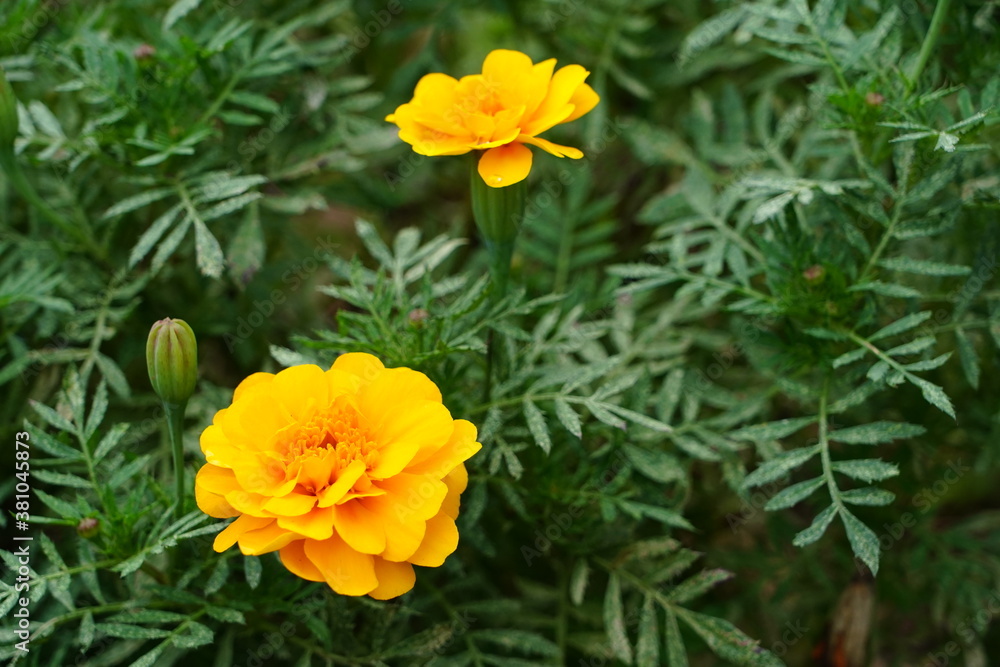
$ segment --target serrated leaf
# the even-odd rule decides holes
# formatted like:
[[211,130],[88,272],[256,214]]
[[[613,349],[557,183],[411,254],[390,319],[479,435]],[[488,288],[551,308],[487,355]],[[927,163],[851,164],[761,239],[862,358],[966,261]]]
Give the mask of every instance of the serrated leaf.
[[666,452],[649,450],[632,445],[626,444],[623,448],[626,457],[639,473],[657,482],[665,484],[687,478],[685,469],[677,459]]
[[837,505],[830,505],[818,515],[814,519],[810,526],[798,533],[793,540],[793,545],[799,547],[804,547],[820,539],[838,512]]
[[708,646],[716,655],[725,660],[744,665],[760,665],[768,667],[784,667],[783,663],[759,645],[757,641],[753,640],[727,621],[688,610],[685,610],[678,615]]
[[201,4],[201,0],[177,0],[170,8],[164,16],[162,24],[165,31],[167,31],[179,20],[195,9]]
[[202,274],[214,278],[221,276],[224,266],[224,257],[222,249],[218,241],[201,219],[194,219],[197,263]]
[[785,452],[764,463],[746,477],[743,484],[745,490],[777,480],[783,477],[792,470],[802,465],[816,455],[820,450],[819,445],[815,445]]
[[580,417],[572,408],[566,400],[562,398],[556,398],[554,402],[556,415],[562,425],[572,434],[578,438],[582,438],[582,426]]
[[552,445],[551,439],[546,421],[544,415],[536,405],[529,400],[524,400],[523,405],[524,413],[528,427],[536,443],[546,454],[550,453]]
[[763,442],[780,439],[788,436],[815,422],[816,417],[799,417],[743,427],[729,433],[730,438],[753,442]]
[[890,442],[894,440],[916,437],[926,433],[926,428],[914,424],[895,422],[880,421],[836,430],[831,432],[829,436],[830,440],[851,444],[872,445]]
[[103,220],[128,213],[146,206],[162,199],[176,192],[174,188],[170,187],[164,188],[157,188],[145,191],[132,196],[125,199],[108,208],[102,216]]
[[963,276],[971,273],[971,267],[956,265],[926,260],[921,260],[904,257],[882,259],[878,264],[889,270],[933,276]]
[[666,615],[665,628],[666,645],[668,662],[669,667],[689,667],[686,648],[681,635],[676,616],[669,610]]
[[635,666],[640,667],[659,667],[659,639],[657,614],[652,596],[646,596],[640,615],[635,657]]
[[839,512],[854,554],[864,562],[871,571],[873,575],[877,575],[879,567],[880,546],[878,536],[870,528],[845,509]]
[[869,506],[885,506],[891,504],[895,499],[895,495],[888,491],[874,487],[865,487],[858,489],[853,489],[842,493],[841,498],[843,502],[856,505]]
[[588,561],[583,557],[577,560],[570,578],[569,588],[570,598],[573,603],[577,606],[581,605],[584,599],[585,593],[589,580],[590,570]]
[[907,315],[881,329],[868,338],[870,342],[902,333],[920,325],[932,316],[932,311],[921,311]]
[[956,417],[952,403],[941,387],[924,380],[917,378],[915,382],[921,390],[924,399],[953,418],[954,420]]
[[956,329],[955,333],[958,352],[961,365],[966,378],[970,385],[974,389],[978,389],[980,376],[980,367],[977,353],[972,343],[965,332],[961,329]]
[[733,578],[734,573],[721,569],[712,569],[703,571],[689,578],[677,586],[666,597],[676,604],[682,605],[699,597],[717,585]]
[[791,507],[808,497],[823,485],[826,481],[822,478],[816,478],[794,484],[784,489],[771,498],[764,506],[765,511],[775,511]]
[[246,580],[251,589],[256,589],[261,581],[262,571],[261,563],[259,558],[254,556],[246,556],[244,559],[244,572]]
[[633,659],[633,651],[626,631],[620,582],[617,572],[612,572],[609,577],[609,581],[605,594],[603,609],[603,616],[604,624],[612,654],[627,664],[631,664]]
[[178,203],[159,216],[142,235],[132,249],[129,258],[129,266],[133,267],[143,259],[163,236],[174,222],[179,214],[183,209],[183,204]]
[[858,459],[851,460],[834,461],[831,466],[834,471],[839,472],[849,477],[867,482],[880,481],[900,474],[897,465],[877,459]]

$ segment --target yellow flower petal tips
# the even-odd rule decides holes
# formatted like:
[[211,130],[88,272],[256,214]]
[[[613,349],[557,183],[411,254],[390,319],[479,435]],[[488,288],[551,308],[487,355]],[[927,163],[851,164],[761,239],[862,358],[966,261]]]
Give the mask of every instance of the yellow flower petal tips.
[[431,156],[463,154],[473,150],[485,151],[478,162],[478,172],[488,186],[498,188],[515,184],[526,178],[531,169],[532,153],[527,144],[540,148],[558,157],[582,158],[580,149],[556,144],[537,136],[558,124],[569,122],[586,114],[598,103],[599,97],[585,81],[589,72],[579,65],[567,65],[554,72],[555,58],[534,64],[526,54],[510,50],[494,50],[486,57],[481,74],[465,76],[458,80],[441,73],[428,74],[419,81],[412,100],[398,107],[386,120],[398,125],[400,138],[413,146],[415,153]]
[[457,548],[459,499],[468,482],[464,462],[480,449],[474,424],[452,418],[436,385],[423,374],[407,368],[388,369],[372,355],[355,353],[340,356],[329,371],[314,365],[293,366],[276,374],[255,373],[236,387],[232,404],[216,414],[212,424],[201,435],[201,447],[208,461],[195,478],[197,506],[215,518],[238,517],[216,536],[214,549],[221,552],[237,543],[244,554],[257,555],[278,550],[284,567],[304,579],[325,582],[339,594],[387,599],[404,594],[415,585],[414,565],[437,567]]

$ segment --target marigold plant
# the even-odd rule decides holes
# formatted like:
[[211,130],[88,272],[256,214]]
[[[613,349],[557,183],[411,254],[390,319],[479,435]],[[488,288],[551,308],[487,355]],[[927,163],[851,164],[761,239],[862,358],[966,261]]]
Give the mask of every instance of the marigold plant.
[[558,157],[582,158],[583,153],[577,148],[556,144],[537,136],[557,125],[577,119],[593,109],[600,97],[585,81],[590,73],[580,65],[571,64],[554,71],[556,60],[550,59],[534,64],[526,54],[512,50],[495,50],[486,56],[481,74],[465,76],[458,80],[446,74],[434,73],[425,76],[418,82],[412,101],[399,107],[385,119],[399,126],[401,139],[412,145],[415,152],[426,156],[459,155],[475,150],[485,151],[478,163],[478,172],[490,187],[505,187],[523,181],[531,170],[532,154],[525,144],[534,145]]
[[339,594],[389,599],[409,591],[416,580],[412,565],[438,567],[457,547],[459,498],[468,480],[464,462],[480,449],[476,427],[468,421],[452,419],[436,385],[423,374],[407,368],[388,369],[371,354],[353,353],[339,357],[328,372],[315,365],[294,366],[277,373],[254,373],[237,386],[231,406],[219,411],[200,439],[207,461],[196,478],[196,499],[201,510],[216,518],[239,517],[215,538],[214,549],[221,552],[238,543],[243,554],[256,555],[279,550],[282,563],[294,574],[312,581],[324,581]]

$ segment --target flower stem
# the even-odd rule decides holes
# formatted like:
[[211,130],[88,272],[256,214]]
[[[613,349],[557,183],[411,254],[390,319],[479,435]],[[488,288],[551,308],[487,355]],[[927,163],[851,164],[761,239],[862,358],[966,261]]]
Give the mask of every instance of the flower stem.
[[178,515],[183,514],[184,498],[185,494],[184,471],[183,430],[183,422],[186,403],[176,404],[164,402],[163,404],[166,415],[167,427],[172,450],[174,467],[176,508]]
[[950,6],[952,0],[938,0],[930,25],[923,42],[916,62],[908,74],[907,88],[912,90],[927,64],[935,47]]

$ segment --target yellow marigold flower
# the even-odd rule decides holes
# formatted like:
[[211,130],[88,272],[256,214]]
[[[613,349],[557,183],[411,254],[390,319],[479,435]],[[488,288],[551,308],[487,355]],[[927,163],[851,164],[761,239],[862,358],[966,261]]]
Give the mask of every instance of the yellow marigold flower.
[[199,440],[207,462],[198,473],[195,486],[198,507],[215,518],[239,517],[216,536],[214,547],[219,553],[237,543],[244,554],[257,555],[278,550],[282,562],[292,573],[312,581],[324,581],[339,594],[389,599],[410,591],[416,579],[412,565],[437,567],[457,548],[459,499],[468,479],[464,462],[480,449],[474,424],[452,418],[436,385],[423,374],[407,368],[388,369],[372,355],[355,353],[340,356],[328,372],[315,365],[294,366],[276,374],[256,373],[245,379],[235,390],[232,405],[218,412]]
[[466,76],[459,80],[442,73],[427,74],[419,81],[412,100],[398,108],[385,119],[399,126],[401,139],[412,145],[416,153],[429,156],[464,154],[472,150],[485,150],[477,165],[479,173],[487,184],[493,187],[504,187],[522,181],[530,172],[532,153],[524,144],[534,145],[558,157],[582,158],[583,153],[576,148],[555,144],[537,135],[561,123],[569,122],[584,115],[598,103],[599,97],[585,81],[590,73],[578,64],[565,66],[554,72],[555,58],[534,64],[526,54],[510,50],[494,50],[485,58],[482,74]]

